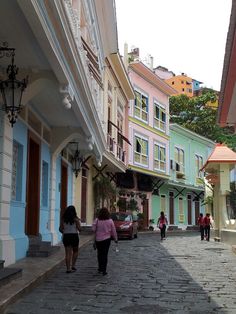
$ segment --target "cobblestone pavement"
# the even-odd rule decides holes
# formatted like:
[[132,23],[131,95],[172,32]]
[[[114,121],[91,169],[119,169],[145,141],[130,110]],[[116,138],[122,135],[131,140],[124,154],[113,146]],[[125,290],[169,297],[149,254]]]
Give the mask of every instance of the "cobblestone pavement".
[[200,313],[236,313],[236,256],[231,251],[230,247],[222,243],[200,241],[200,236],[171,236],[161,243],[158,234],[140,234],[138,239],[119,241],[119,253],[115,252],[114,242],[109,253],[108,276],[103,276],[97,273],[96,251],[93,251],[91,243],[82,249],[79,256],[77,273],[65,274],[65,268],[61,268],[47,280],[27,295],[6,309],[5,314],[36,314],[93,313],[133,313],[137,314],[172,313],[182,314],[187,313],[195,314]]

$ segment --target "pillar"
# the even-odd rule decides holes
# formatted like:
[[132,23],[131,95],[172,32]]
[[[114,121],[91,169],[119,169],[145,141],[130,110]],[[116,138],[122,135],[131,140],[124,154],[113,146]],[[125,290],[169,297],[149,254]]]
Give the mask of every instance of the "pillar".
[[11,192],[12,170],[12,157],[13,135],[13,131],[3,111],[0,114],[0,259],[5,260],[5,266],[15,263],[15,243],[14,239],[10,236],[10,214]]

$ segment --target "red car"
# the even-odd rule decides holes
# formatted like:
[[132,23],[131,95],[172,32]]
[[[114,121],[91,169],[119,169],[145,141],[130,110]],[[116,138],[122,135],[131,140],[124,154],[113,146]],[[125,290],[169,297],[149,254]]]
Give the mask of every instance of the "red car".
[[123,212],[117,212],[115,213],[111,213],[111,218],[113,219],[116,229],[118,237],[119,238],[128,238],[130,239],[137,238],[138,230],[138,228],[137,217],[129,213]]

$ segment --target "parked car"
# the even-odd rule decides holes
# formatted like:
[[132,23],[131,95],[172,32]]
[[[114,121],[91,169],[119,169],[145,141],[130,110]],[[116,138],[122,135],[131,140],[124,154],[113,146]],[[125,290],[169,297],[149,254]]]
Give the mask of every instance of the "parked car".
[[123,212],[114,212],[116,213],[111,213],[111,218],[113,219],[116,229],[118,237],[119,238],[128,238],[130,239],[137,238],[138,232],[138,227],[137,216],[133,215],[129,213]]

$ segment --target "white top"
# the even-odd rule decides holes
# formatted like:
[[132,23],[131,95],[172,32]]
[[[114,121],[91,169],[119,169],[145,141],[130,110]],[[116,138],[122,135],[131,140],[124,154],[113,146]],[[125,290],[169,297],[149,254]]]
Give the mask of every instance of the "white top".
[[64,229],[63,227],[63,234],[69,234],[78,233],[78,230],[76,226],[76,223],[71,224],[69,223],[65,223],[64,221],[63,225]]

